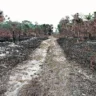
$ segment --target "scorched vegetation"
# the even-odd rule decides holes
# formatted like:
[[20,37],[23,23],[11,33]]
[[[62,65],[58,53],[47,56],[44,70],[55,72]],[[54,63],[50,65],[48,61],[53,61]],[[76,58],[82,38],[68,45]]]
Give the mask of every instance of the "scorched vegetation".
[[64,53],[65,51],[67,57],[72,60],[74,60],[84,66],[86,66],[92,69],[96,69],[96,12],[94,12],[94,15],[93,15],[89,13],[89,14],[84,16],[84,18],[81,18],[80,14],[78,13],[77,12],[74,16],[73,14],[73,18],[71,21],[67,15],[66,18],[61,20],[58,25],[58,29],[60,33],[60,39],[59,37],[58,42],[64,50]]

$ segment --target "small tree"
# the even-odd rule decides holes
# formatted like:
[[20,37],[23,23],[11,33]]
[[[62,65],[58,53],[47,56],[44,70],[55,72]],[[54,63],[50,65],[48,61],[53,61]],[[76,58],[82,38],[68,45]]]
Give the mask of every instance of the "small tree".
[[85,19],[89,21],[92,20],[93,20],[93,16],[90,12],[88,15],[85,15]]

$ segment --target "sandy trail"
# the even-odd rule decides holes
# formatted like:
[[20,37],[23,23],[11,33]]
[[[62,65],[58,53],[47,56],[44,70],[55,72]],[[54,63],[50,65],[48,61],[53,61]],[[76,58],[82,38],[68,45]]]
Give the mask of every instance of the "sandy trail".
[[46,59],[46,63],[43,66],[41,79],[41,83],[42,81],[45,89],[46,88],[47,92],[46,90],[46,95],[44,96],[96,96],[96,75],[95,75],[96,73],[94,73],[88,69],[84,68],[81,68],[80,64],[78,64],[74,62],[69,62],[66,58],[63,51],[59,45],[58,44],[56,40],[56,38],[51,38],[51,46],[49,47],[49,51]]
[[42,42],[39,49],[38,47],[31,56],[30,54],[30,60],[27,61],[22,64],[18,65],[17,67],[12,70],[8,84],[8,90],[5,94],[5,96],[96,96],[96,73],[93,73],[85,68],[81,68],[81,66],[80,65],[75,63],[76,62],[69,62],[66,58],[61,48],[58,44],[55,37],[50,37],[49,39]]
[[39,74],[41,69],[40,67],[44,62],[47,54],[47,50],[49,46],[49,43],[47,43],[51,40],[49,39],[50,40],[46,40],[41,43],[40,47],[35,50],[30,56],[30,59],[29,60],[22,63],[23,64],[18,64],[18,66],[13,69],[10,75],[7,87],[8,89],[6,93],[5,92],[5,96],[16,96],[18,95],[18,91],[22,88],[23,85],[28,84],[28,82],[32,80],[32,78],[34,78],[38,77],[38,73]]

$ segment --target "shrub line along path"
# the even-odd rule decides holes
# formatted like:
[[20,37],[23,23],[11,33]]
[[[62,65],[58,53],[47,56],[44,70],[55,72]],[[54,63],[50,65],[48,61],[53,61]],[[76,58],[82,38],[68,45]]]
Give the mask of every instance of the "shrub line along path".
[[57,39],[53,37],[49,37],[49,39],[42,42],[40,46],[31,54],[29,60],[25,61],[21,64],[20,64],[13,69],[9,77],[9,80],[7,86],[7,93],[6,91],[4,95],[1,96],[96,96],[96,77],[92,71],[88,70],[85,68],[80,68],[82,67],[78,64],[74,62],[69,62],[66,58],[64,53],[60,46],[58,45],[57,40]]

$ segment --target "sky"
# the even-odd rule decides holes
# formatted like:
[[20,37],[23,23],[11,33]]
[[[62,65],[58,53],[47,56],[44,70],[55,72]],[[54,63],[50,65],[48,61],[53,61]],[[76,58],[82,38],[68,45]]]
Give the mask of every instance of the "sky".
[[28,20],[32,22],[32,23],[37,22],[38,22],[38,24],[48,23],[49,24],[53,24],[56,28],[56,26],[59,22],[61,18],[65,17],[67,15],[71,16],[72,15],[78,12],[82,14],[86,14],[96,11],[96,0],[0,0],[0,10],[4,11],[4,15],[8,15],[9,16],[11,20],[17,21]]

